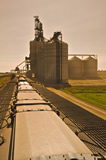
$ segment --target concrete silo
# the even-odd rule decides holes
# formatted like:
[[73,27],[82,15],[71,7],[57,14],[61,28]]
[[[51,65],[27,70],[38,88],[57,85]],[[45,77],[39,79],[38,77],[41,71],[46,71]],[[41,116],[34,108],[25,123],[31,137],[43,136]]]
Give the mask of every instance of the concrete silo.
[[46,82],[48,82],[53,83],[51,82],[56,82],[56,46],[55,42],[48,43],[48,42],[44,44],[44,81]]
[[42,59],[43,54],[43,50],[42,49],[44,45],[43,42],[35,41],[36,40],[30,42],[30,60],[31,68],[31,72],[35,74],[36,77],[40,77],[42,75],[43,69],[43,62],[42,61],[43,57]]
[[68,46],[67,44],[63,42],[51,40],[53,41],[44,43],[44,80],[45,82],[56,83],[63,83],[67,82],[68,76]]
[[98,78],[97,71],[97,59],[95,56],[94,58],[90,56],[89,57],[84,60],[83,59],[84,67],[84,76],[87,78]]
[[69,60],[68,63],[68,72],[69,78],[74,79],[82,79],[84,71],[83,65],[83,61],[79,58],[75,56]]

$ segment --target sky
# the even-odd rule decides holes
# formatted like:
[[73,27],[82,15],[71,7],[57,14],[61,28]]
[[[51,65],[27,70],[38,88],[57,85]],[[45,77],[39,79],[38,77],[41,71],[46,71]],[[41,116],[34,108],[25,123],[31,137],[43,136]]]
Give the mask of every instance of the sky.
[[39,16],[40,21],[43,23],[44,37],[48,39],[52,37],[54,32],[58,31],[62,32],[64,42],[68,43],[68,54],[96,54],[98,57],[98,70],[106,70],[106,0],[0,0],[0,72],[6,72],[11,70],[16,68],[15,67],[25,59],[25,56],[29,56],[30,51],[29,42],[34,39],[34,20],[33,16]]

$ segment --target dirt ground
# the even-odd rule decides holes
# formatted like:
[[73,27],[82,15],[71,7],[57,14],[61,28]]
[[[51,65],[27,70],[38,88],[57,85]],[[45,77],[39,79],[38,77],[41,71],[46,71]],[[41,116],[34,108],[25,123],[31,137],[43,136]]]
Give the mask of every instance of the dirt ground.
[[100,79],[94,79],[96,80],[90,79],[79,80],[75,80],[69,79],[68,81],[71,86],[99,86],[97,85],[102,86],[106,86],[106,71],[98,71],[98,75]]
[[69,84],[72,86],[99,86],[97,85],[102,86],[106,86],[106,79],[102,79],[92,80],[70,80],[72,79],[68,80]]

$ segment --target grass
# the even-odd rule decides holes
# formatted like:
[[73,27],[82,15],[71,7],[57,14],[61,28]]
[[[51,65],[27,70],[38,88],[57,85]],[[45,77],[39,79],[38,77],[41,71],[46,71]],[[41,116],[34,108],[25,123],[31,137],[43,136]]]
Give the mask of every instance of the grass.
[[9,82],[10,78],[11,77],[0,77],[0,88],[4,86],[5,84]]
[[106,110],[106,86],[73,86],[69,88],[60,89],[63,91],[76,97],[84,101],[94,105],[103,109]]

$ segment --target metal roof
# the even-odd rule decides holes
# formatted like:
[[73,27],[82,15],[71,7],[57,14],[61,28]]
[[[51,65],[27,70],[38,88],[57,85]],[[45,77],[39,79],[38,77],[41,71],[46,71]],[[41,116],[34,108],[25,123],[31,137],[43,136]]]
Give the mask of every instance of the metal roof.
[[36,99],[42,100],[42,98],[37,92],[33,91],[30,92],[26,91],[24,92],[18,92],[17,97],[18,100],[23,100],[21,99],[25,100],[25,99],[30,100],[33,99],[31,100]]
[[32,86],[31,86],[28,84],[24,85],[26,84],[22,84],[18,86],[18,90],[33,90]]
[[[59,157],[61,155],[63,156],[64,154],[73,153],[74,155],[83,154],[91,154],[91,152],[81,141],[67,126],[53,111],[46,111],[42,112],[36,111],[38,112],[27,112],[17,113],[16,116],[16,127],[15,138],[15,142],[14,159],[17,160],[21,160],[25,159],[27,160],[31,158],[31,160],[38,159],[40,158],[37,157],[41,157],[40,159],[49,159],[45,156],[53,156],[58,155],[55,157]],[[42,155],[43,156],[47,158],[42,158]],[[53,158],[56,160],[57,158]],[[60,160],[62,158],[58,158]]]

